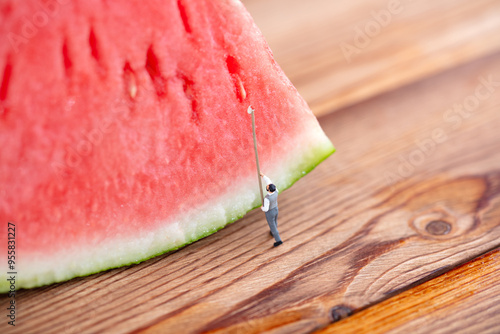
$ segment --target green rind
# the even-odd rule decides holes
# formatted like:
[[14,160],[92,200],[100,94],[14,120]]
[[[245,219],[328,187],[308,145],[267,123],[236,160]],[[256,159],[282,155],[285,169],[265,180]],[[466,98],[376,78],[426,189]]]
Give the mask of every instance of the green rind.
[[[16,290],[20,288],[32,288],[58,282],[65,281],[72,278],[89,276],[107,270],[140,263],[163,254],[177,250],[186,246],[194,242],[213,234],[228,225],[242,218],[245,214],[261,205],[260,198],[252,204],[252,209],[242,212],[237,212],[229,213],[227,216],[235,218],[223,221],[213,221],[208,224],[215,227],[208,230],[201,228],[196,231],[195,236],[189,239],[181,245],[177,245],[137,260],[133,261],[125,262],[120,265],[114,265],[106,267],[101,267],[95,270],[91,270],[88,274],[72,276],[64,280],[46,281],[40,283],[30,284],[24,280],[18,280]],[[292,171],[285,184],[276,184],[282,190],[286,190],[301,178],[307,174],[323,161],[336,151],[333,145],[328,141],[325,145],[325,142],[306,153],[304,158],[300,164]],[[5,293],[9,292],[10,286],[6,279],[5,273],[0,281],[0,293]],[[17,278],[22,277],[22,273],[19,273]]]

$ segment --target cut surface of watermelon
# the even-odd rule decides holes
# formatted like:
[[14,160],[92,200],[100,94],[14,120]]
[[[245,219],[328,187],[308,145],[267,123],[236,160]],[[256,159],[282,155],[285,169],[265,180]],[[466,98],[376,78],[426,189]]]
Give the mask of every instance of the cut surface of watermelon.
[[[0,213],[1,221],[14,223],[16,227],[16,288],[28,288],[62,281],[116,267],[138,262],[185,245],[215,232],[260,204],[253,148],[251,119],[246,110],[250,104],[256,111],[256,130],[262,170],[273,179],[279,189],[283,191],[335,151],[304,101],[276,63],[260,32],[240,2],[235,0],[89,1],[28,1],[3,1],[0,5],[0,86]],[[0,281],[0,293],[10,289],[4,276]],[[1,234],[3,248],[7,248],[7,232]],[[1,257],[2,268],[6,267],[6,257]]]

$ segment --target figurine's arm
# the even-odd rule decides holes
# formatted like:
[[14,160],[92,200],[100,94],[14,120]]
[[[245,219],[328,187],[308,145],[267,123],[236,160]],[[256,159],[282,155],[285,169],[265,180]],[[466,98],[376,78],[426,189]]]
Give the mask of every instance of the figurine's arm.
[[266,186],[273,183],[272,182],[270,179],[271,178],[269,178],[261,172],[260,174],[266,184]]
[[[272,184],[273,184],[273,183],[270,178],[265,175],[262,173],[259,174],[262,176],[262,177],[266,185],[267,188],[267,185]],[[278,189],[276,189],[276,192],[278,192]]]
[[272,182],[266,175],[262,175],[263,179],[266,184],[266,186],[270,184],[272,184]]

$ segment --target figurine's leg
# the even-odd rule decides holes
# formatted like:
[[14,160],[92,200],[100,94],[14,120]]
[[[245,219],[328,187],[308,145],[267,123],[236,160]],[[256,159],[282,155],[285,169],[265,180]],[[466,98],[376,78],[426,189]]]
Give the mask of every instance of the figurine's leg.
[[276,241],[277,242],[281,241],[281,239],[278,231],[276,225],[277,208],[274,209],[272,209],[267,212],[266,213],[266,219],[267,221],[272,234]]
[[277,230],[277,224],[278,226],[277,220],[279,211],[277,207],[276,210],[276,215],[274,217],[274,222]]
[[[273,223],[276,229],[277,232],[277,220],[278,214],[279,212],[277,208],[276,209],[276,216],[275,214],[272,220],[272,224]],[[272,232],[271,230],[270,232],[271,236],[274,237],[273,233]]]

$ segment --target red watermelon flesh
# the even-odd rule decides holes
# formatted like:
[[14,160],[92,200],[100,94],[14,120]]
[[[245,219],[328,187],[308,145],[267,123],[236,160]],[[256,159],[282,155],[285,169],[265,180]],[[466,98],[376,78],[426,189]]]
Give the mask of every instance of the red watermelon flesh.
[[[27,0],[22,2],[4,1],[0,4],[0,131],[0,221],[16,225],[17,288],[26,288],[48,284],[140,261],[190,243],[214,232],[260,205],[252,140],[251,119],[246,110],[250,104],[256,111],[256,130],[262,169],[282,191],[335,151],[304,101],[276,63],[260,32],[240,2],[235,0],[91,1],[54,0],[46,2]],[[9,290],[5,279],[0,277],[0,292]],[[7,231],[1,233],[3,249],[7,247]],[[2,268],[6,268],[6,257],[1,257]]]

